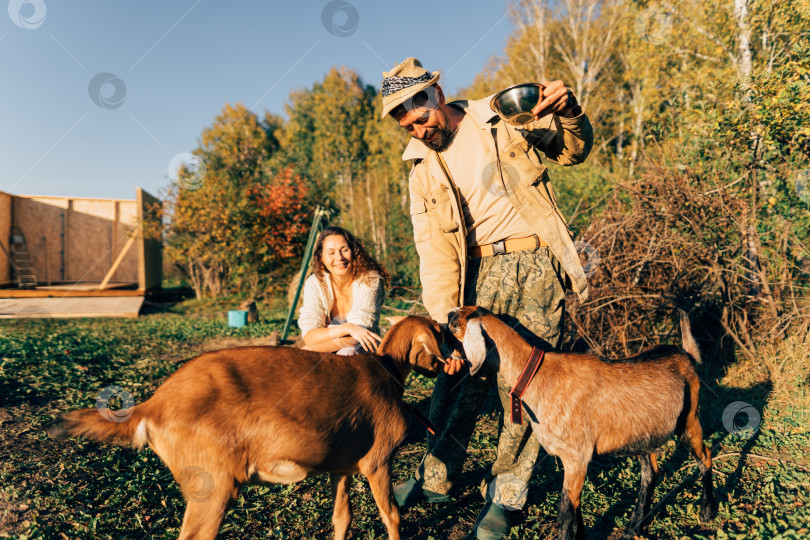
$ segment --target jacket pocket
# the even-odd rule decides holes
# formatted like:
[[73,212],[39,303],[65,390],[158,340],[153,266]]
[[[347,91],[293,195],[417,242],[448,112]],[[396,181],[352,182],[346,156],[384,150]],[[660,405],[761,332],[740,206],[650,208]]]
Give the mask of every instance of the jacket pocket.
[[524,186],[536,186],[547,178],[547,168],[539,159],[532,148],[524,138],[520,137],[515,139],[500,152],[500,156],[502,164],[506,165],[507,170],[511,167],[510,173],[516,173],[519,178],[513,180]]
[[537,158],[532,159],[530,152],[534,151],[523,138],[516,138],[501,151],[502,170],[510,178],[507,182],[507,188],[519,193],[523,192],[530,196],[534,195],[538,196],[542,214],[547,217],[553,214],[555,202],[545,186],[548,180],[547,169]]
[[434,216],[439,228],[442,232],[448,233],[457,231],[460,228],[454,215],[453,206],[450,199],[450,191],[447,187],[442,185],[436,188],[434,191],[426,193],[425,203],[429,214]]
[[415,202],[411,203],[409,211],[414,231],[414,239],[415,243],[418,243],[430,240],[431,236],[430,219],[427,213],[426,201],[420,200]]

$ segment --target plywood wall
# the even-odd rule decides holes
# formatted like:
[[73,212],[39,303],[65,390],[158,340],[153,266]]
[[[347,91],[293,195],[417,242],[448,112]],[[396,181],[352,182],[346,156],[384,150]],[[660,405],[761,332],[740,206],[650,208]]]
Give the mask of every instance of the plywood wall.
[[23,198],[15,196],[13,206],[13,221],[15,226],[19,227],[25,237],[33,267],[38,281],[45,285],[47,281],[56,282],[64,280],[61,270],[62,248],[62,230],[68,206],[70,200],[63,198]]
[[[71,281],[101,282],[105,276],[129,237],[137,226],[137,214],[135,201],[72,199],[68,224],[68,257],[66,263],[66,280]],[[110,282],[138,282],[138,256],[135,250],[130,249],[112,277]]]
[[[5,249],[9,251],[9,242],[11,222],[12,200],[12,196],[6,193],[0,191],[0,241]],[[4,251],[0,248],[0,286],[11,282],[12,276],[10,263],[7,256]]]
[[[112,264],[126,243],[128,236],[138,224],[138,209],[135,201],[127,200],[24,196],[13,196],[13,224],[21,229],[25,236],[34,269],[40,284],[63,282],[100,282],[106,275]],[[136,249],[130,249],[111,279],[112,282],[138,282],[139,255]]]

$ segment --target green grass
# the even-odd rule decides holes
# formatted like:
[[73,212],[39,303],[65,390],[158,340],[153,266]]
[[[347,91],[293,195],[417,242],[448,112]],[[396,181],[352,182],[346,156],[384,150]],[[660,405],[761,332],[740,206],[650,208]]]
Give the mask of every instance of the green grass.
[[[172,476],[151,450],[136,451],[79,439],[51,440],[41,429],[60,413],[77,408],[94,406],[99,390],[115,384],[131,393],[136,403],[145,400],[181,361],[198,353],[208,338],[262,336],[281,329],[285,315],[279,305],[261,307],[271,315],[265,322],[236,330],[226,327],[223,313],[230,305],[226,302],[199,301],[132,320],[96,319],[3,321],[0,325],[0,538],[176,538],[185,505]],[[660,462],[664,475],[656,491],[648,538],[798,538],[808,536],[810,471],[807,398],[807,373],[800,365],[791,371],[785,367],[806,362],[807,343],[795,340],[778,350],[767,351],[762,363],[712,367],[709,359],[700,374],[709,386],[703,389],[701,415],[707,441],[716,457],[715,489],[719,505],[718,519],[702,525],[698,519],[700,489],[693,460],[674,440],[663,448]],[[253,486],[246,488],[228,512],[219,538],[328,538],[332,535],[329,479],[320,476],[291,486]],[[462,539],[469,532],[483,503],[477,485],[495,456],[498,417],[496,396],[491,395],[475,432],[460,489],[451,504],[421,505],[403,512],[403,538]],[[634,459],[599,457],[591,466],[583,494],[585,523],[592,538],[617,537],[629,518],[640,472]],[[555,533],[556,506],[563,472],[557,460],[542,454],[530,486],[529,505],[519,516],[510,538],[547,538]],[[352,538],[384,538],[384,530],[365,479],[356,476],[352,490],[353,509]],[[735,400],[750,403],[762,414],[761,428],[748,438],[728,434],[721,421],[724,408]],[[424,428],[415,423],[395,460],[395,481],[404,481],[420,461],[425,447]],[[433,382],[412,374],[405,398],[426,413]],[[401,301],[391,307],[408,310],[413,304]]]

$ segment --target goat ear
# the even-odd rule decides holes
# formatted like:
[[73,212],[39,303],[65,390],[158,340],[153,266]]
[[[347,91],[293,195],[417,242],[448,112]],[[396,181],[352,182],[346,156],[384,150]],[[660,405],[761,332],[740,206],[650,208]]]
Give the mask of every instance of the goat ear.
[[422,344],[424,350],[431,356],[441,355],[440,347],[437,335],[431,329],[427,328],[417,340]]
[[413,367],[418,372],[429,377],[435,377],[438,372],[438,365],[445,363],[445,361],[436,335],[430,327],[426,327],[415,336],[414,342],[417,346],[421,345],[421,352],[417,352],[417,359],[416,363]]
[[464,337],[462,343],[467,360],[471,363],[470,372],[473,376],[482,366],[486,358],[486,345],[480,320],[470,320],[468,319]]

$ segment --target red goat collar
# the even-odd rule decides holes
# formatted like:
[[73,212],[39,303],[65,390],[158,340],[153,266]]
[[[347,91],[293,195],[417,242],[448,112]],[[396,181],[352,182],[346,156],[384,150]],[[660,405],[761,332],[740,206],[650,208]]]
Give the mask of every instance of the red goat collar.
[[511,403],[511,419],[513,423],[518,424],[522,423],[522,412],[523,406],[522,397],[531,382],[536,374],[541,364],[545,354],[543,350],[533,347],[528,360],[510,393]]

